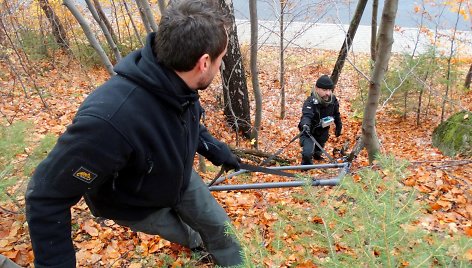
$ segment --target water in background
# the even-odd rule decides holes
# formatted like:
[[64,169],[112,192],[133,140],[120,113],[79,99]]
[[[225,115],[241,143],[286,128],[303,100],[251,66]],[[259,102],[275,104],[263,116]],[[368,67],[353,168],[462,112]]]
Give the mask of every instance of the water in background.
[[[354,0],[349,3],[336,3],[344,1],[314,0],[290,0],[293,4],[290,13],[286,19],[296,21],[341,24],[349,24],[356,8],[358,1]],[[425,8],[433,17],[429,20],[424,20],[422,24],[429,28],[435,29],[437,24],[438,29],[453,29],[458,18],[457,14],[449,9],[449,7],[439,6],[435,7],[425,3]],[[399,4],[395,24],[402,27],[410,27],[417,28],[420,24],[421,15],[414,12],[415,6],[422,0],[399,0]],[[259,20],[276,20],[278,11],[281,7],[277,6],[278,0],[257,0],[257,11]],[[236,19],[246,20],[249,19],[249,7],[248,0],[233,0]],[[368,26],[370,25],[372,10],[372,3],[370,0],[367,4],[360,24]],[[472,31],[472,20],[465,21],[464,17],[460,16],[457,25],[457,30],[468,31]],[[380,24],[380,19],[384,3],[384,0],[379,0],[378,17],[378,24]],[[462,9],[465,9],[464,3]]]

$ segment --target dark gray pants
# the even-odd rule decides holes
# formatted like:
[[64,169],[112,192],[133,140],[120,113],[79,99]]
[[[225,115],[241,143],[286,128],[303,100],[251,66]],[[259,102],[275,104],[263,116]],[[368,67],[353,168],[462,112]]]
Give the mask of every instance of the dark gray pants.
[[163,208],[158,210],[146,218],[138,222],[122,221],[116,221],[118,224],[128,226],[134,231],[138,231],[149,234],[158,235],[167,240],[191,248],[195,248],[203,243],[205,247],[212,256],[217,264],[221,266],[231,266],[243,264],[241,253],[241,248],[239,242],[231,236],[225,234],[226,223],[231,221],[225,211],[214,198],[208,189],[207,185],[203,183],[202,178],[193,170],[192,175],[188,187],[181,197],[181,202],[176,206],[172,208]]
[[[312,139],[307,135],[305,134],[300,137],[300,145],[302,148],[302,165],[309,165],[313,164],[312,158],[315,156],[319,156],[318,157],[322,156],[322,152],[320,148],[313,143]],[[319,133],[313,134],[313,136],[323,149],[329,137],[329,131],[328,133],[329,128],[328,128]]]

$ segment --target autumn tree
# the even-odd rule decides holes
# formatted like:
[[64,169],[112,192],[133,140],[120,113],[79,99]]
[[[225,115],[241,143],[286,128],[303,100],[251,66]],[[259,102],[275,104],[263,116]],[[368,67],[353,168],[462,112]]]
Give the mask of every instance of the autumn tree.
[[467,72],[465,80],[464,85],[465,88],[470,89],[471,80],[472,76],[472,63],[471,65],[468,72]]
[[376,123],[376,113],[379,102],[381,84],[383,80],[388,64],[390,58],[393,41],[393,34],[395,19],[398,7],[398,0],[387,0],[383,8],[377,43],[378,43],[378,48],[369,86],[367,101],[364,111],[364,118],[362,124],[362,142],[367,150],[370,162],[373,161],[380,150],[380,145],[376,131],[375,125]]
[[56,42],[63,50],[68,51],[69,51],[69,45],[66,32],[61,22],[56,14],[54,10],[49,3],[48,0],[38,0],[40,6],[44,13],[48,19],[52,29],[52,33],[54,37]]
[[242,131],[245,137],[250,137],[251,125],[249,99],[247,84],[237,33],[237,30],[234,15],[233,1],[219,0],[220,6],[228,15],[231,20],[231,26],[228,30],[228,46],[227,53],[223,58],[221,72],[223,91],[224,107],[224,111],[227,121],[237,132]]
[[114,75],[115,73],[113,70],[113,65],[102,47],[90,28],[90,24],[84,17],[77,8],[71,0],[63,0],[64,5],[69,9],[81,26],[87,38],[91,45],[97,53],[102,61],[102,62],[110,75]]
[[260,130],[261,125],[262,111],[262,96],[260,91],[258,75],[257,61],[258,39],[258,26],[257,9],[256,0],[249,0],[249,4],[251,28],[251,44],[250,49],[251,53],[250,62],[252,83],[255,101],[256,103],[255,108],[255,119],[254,124],[253,131],[250,138],[255,140],[254,144],[257,149],[258,145],[258,134]]
[[333,70],[330,78],[336,86],[340,74],[344,65],[347,54],[350,49],[358,27],[364,11],[368,0],[360,0],[357,5],[356,10],[349,26],[349,28],[342,46],[339,52],[339,54]]

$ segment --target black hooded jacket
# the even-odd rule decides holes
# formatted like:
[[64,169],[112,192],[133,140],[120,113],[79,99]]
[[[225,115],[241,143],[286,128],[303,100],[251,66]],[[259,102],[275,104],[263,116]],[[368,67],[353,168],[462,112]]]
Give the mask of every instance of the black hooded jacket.
[[72,123],[61,137],[46,159],[37,167],[26,192],[26,211],[32,243],[36,259],[34,267],[75,267],[75,253],[71,238],[71,221],[70,208],[83,197],[94,215],[110,219],[133,220],[142,219],[159,208],[173,206],[179,201],[181,193],[186,189],[190,178],[194,157],[197,151],[216,165],[220,165],[232,156],[228,146],[212,137],[200,121],[203,112],[197,92],[192,90],[172,71],[158,64],[151,48],[154,34],[150,34],[143,49],[131,53],[120,61],[114,69],[117,74],[90,94],[80,107]]
[[336,129],[340,132],[342,128],[342,123],[340,114],[339,109],[339,103],[335,95],[332,95],[332,101],[328,104],[322,104],[312,93],[304,102],[302,109],[302,115],[298,125],[299,130],[302,130],[303,125],[309,125],[311,134],[315,137],[325,136],[327,137],[330,128],[329,126],[324,128],[322,127],[320,122],[321,118],[328,116],[332,116],[334,118],[334,122]]

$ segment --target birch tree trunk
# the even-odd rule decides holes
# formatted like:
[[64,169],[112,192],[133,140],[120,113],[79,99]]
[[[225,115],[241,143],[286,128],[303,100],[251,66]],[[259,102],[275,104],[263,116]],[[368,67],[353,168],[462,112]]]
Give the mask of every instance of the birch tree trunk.
[[227,13],[231,20],[231,26],[228,30],[228,45],[227,54],[223,57],[223,61],[221,73],[223,89],[224,107],[225,105],[224,111],[227,121],[236,132],[242,131],[245,137],[250,137],[251,131],[251,125],[249,99],[244,67],[242,63],[242,58],[237,34],[237,30],[235,22],[233,6],[231,0],[219,0],[221,8]]
[[144,9],[143,11],[146,17],[151,28],[154,32],[157,32],[158,28],[158,26],[148,1],[146,0],[141,0],[142,4],[142,6]]
[[106,69],[110,75],[115,75],[115,72],[113,70],[113,66],[111,62],[100,44],[92,32],[90,28],[89,23],[82,15],[72,2],[72,0],[63,0],[63,4],[69,9],[81,26],[87,38],[92,46],[99,56]]
[[97,22],[102,30],[103,33],[106,39],[108,44],[112,50],[114,54],[116,61],[116,62],[120,61],[122,57],[120,52],[115,42],[112,37],[112,36],[107,27],[104,21],[102,20],[94,6],[90,0],[85,0],[85,2],[93,17]]
[[135,0],[136,4],[137,4],[138,10],[142,20],[143,24],[143,25],[145,29],[148,34],[151,32],[152,32],[151,25],[150,27],[149,21],[144,11],[145,8],[142,2],[147,0]]
[[106,26],[106,27],[111,35],[112,38],[115,43],[115,45],[118,41],[117,37],[115,33],[111,24],[107,18],[104,12],[99,0],[93,0],[94,6],[100,18]]
[[163,14],[164,10],[166,9],[166,5],[165,0],[158,0],[157,2],[158,4],[160,13]]
[[393,35],[395,19],[398,7],[398,0],[386,0],[384,6],[379,30],[378,41],[378,48],[377,55],[370,83],[366,106],[364,112],[364,117],[362,125],[362,140],[367,150],[369,161],[371,164],[380,150],[380,145],[375,127],[376,120],[376,112],[378,107],[380,95],[380,87],[387,69],[393,43]]
[[123,3],[124,6],[131,23],[136,37],[142,46],[144,46],[144,43],[141,37],[134,21],[133,17],[130,12],[129,8],[126,2],[126,0],[124,0]]
[[339,76],[344,65],[345,60],[352,44],[354,38],[361,19],[367,3],[367,0],[360,0],[357,5],[355,13],[352,19],[347,33],[341,49],[331,75],[331,79],[336,86]]
[[262,108],[262,98],[259,85],[258,74],[257,61],[258,39],[258,26],[257,5],[256,0],[249,0],[250,21],[251,25],[251,44],[250,48],[251,54],[250,60],[251,72],[252,83],[255,101],[255,118],[253,130],[251,136],[251,140],[255,140],[254,146],[257,150],[258,146],[258,134],[260,130],[261,126]]
[[448,100],[449,91],[451,87],[452,81],[451,71],[452,67],[452,57],[453,59],[455,53],[455,49],[454,45],[456,38],[457,27],[460,16],[461,6],[462,8],[462,2],[460,2],[459,5],[456,18],[455,26],[453,29],[453,33],[451,39],[450,52],[447,60],[448,66],[447,64],[446,85],[446,90],[443,99],[442,103],[441,116],[441,123],[444,121],[446,105],[446,103]]
[[280,59],[279,76],[281,91],[281,103],[280,118],[283,119],[285,118],[286,109],[285,108],[285,83],[284,76],[285,72],[284,57],[284,19],[285,8],[288,1],[280,0],[280,19],[279,23],[280,39],[280,45],[279,43],[280,50],[279,54]]

